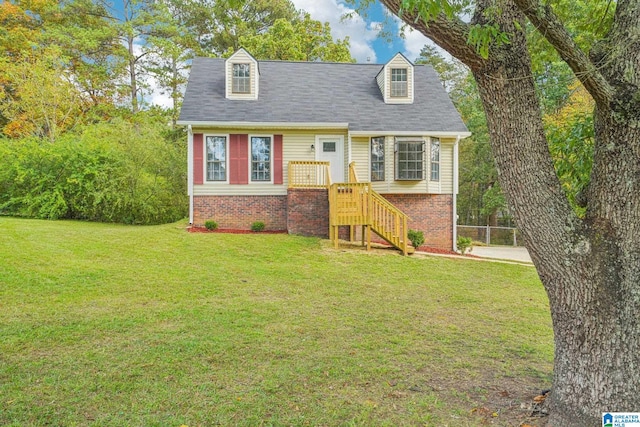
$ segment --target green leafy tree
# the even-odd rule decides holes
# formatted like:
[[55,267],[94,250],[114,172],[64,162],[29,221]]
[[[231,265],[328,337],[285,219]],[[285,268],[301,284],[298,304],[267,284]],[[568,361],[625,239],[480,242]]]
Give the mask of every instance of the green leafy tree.
[[241,48],[240,38],[265,33],[278,19],[282,19],[293,22],[299,20],[299,14],[290,0],[218,0],[208,6],[208,29],[200,39],[202,51],[211,56],[221,56],[229,51],[233,52]]
[[497,181],[497,173],[489,144],[488,130],[481,102],[474,79],[469,70],[459,61],[454,58],[446,57],[434,46],[425,45],[415,63],[431,65],[438,74],[472,135],[461,142],[460,149],[459,194],[457,198],[457,210],[460,224],[473,225],[497,225],[498,212],[502,212],[502,217],[508,217],[505,201]]
[[333,40],[329,24],[313,20],[309,14],[305,14],[301,20],[294,22],[279,18],[265,33],[240,37],[240,43],[258,59],[339,62],[355,62],[350,54],[348,38],[341,40]]
[[588,187],[590,174],[593,164],[594,134],[593,111],[594,107],[593,100],[586,91],[583,86],[576,82],[565,104],[560,108],[552,113],[545,115],[544,119],[548,137],[549,147],[558,176],[572,205],[580,217],[585,215],[584,205],[584,193]]
[[[636,411],[640,404],[637,386],[640,382],[640,323],[637,315],[640,311],[640,226],[640,161],[640,25],[640,2],[633,0],[579,2],[526,0],[437,1],[433,0],[380,0],[411,26],[429,37],[468,67],[475,78],[486,116],[491,145],[498,171],[499,180],[548,295],[555,336],[554,380],[550,403],[549,426],[595,426],[601,424],[600,416],[605,407],[619,411]],[[594,101],[593,130],[593,152],[589,182],[582,192],[583,217],[575,211],[557,174],[543,120],[544,106],[538,99],[528,21],[567,65]]]
[[78,89],[65,67],[66,61],[60,54],[60,50],[53,47],[34,51],[32,56],[11,62],[6,58],[0,61],[0,72],[9,83],[0,93],[0,111],[7,121],[3,129],[5,134],[15,137],[36,136],[54,142],[64,131],[74,127],[81,116],[85,103]]
[[39,138],[10,139],[0,145],[0,213],[50,219],[64,218],[136,224],[151,224],[175,221],[187,214],[186,181],[184,164],[185,148],[167,134],[163,116],[156,116],[154,112],[143,111],[136,115],[136,122],[117,118],[100,123],[87,125],[77,133],[67,132],[54,144],[43,144]]
[[55,11],[44,17],[42,40],[42,44],[59,48],[66,60],[67,72],[72,75],[76,85],[94,108],[106,104],[111,104],[119,100],[118,83],[126,69],[127,62],[124,47],[121,43],[118,33],[118,28],[110,14],[110,9],[103,3],[86,0],[73,0],[66,2],[59,2]]
[[419,56],[414,63],[419,64],[428,64],[437,72],[445,88],[448,92],[452,92],[455,88],[460,86],[469,73],[462,63],[451,57],[445,58],[439,49],[432,45],[425,45],[421,50]]

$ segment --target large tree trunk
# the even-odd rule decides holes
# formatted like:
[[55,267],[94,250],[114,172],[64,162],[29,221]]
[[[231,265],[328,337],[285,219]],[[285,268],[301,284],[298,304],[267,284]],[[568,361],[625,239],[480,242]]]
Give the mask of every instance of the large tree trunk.
[[[551,401],[550,426],[599,426],[602,411],[637,411],[640,406],[640,349],[638,345],[638,318],[640,311],[640,272],[638,218],[615,219],[621,206],[636,206],[628,213],[638,215],[638,153],[634,155],[635,179],[622,163],[633,154],[622,149],[604,150],[596,164],[605,169],[608,184],[598,192],[616,193],[615,199],[598,209],[590,209],[586,220],[580,220],[570,209],[556,179],[547,149],[532,80],[523,63],[527,57],[512,46],[505,46],[501,61],[491,61],[486,68],[474,70],[485,108],[501,183],[549,297],[555,340],[554,380]],[[631,137],[639,144],[638,131],[606,120],[599,113],[597,121],[599,125],[598,138],[607,138],[615,146]],[[596,197],[596,185],[591,185],[591,197]],[[611,181],[618,182],[617,188],[610,188]]]
[[[409,13],[402,17],[469,66],[477,82],[487,118],[492,148],[499,174],[499,180],[548,295],[555,337],[554,373],[549,424],[555,427],[577,427],[600,426],[602,412],[611,411],[624,412],[640,411],[640,118],[640,58],[638,0],[618,1],[618,15],[625,13],[624,3],[634,4],[620,22],[626,22],[627,30],[614,29],[609,40],[614,49],[624,37],[617,37],[634,28],[636,40],[624,44],[627,49],[619,54],[620,64],[609,50],[600,67],[617,91],[611,102],[599,102],[596,114],[596,147],[592,177],[586,196],[588,202],[586,218],[578,218],[570,206],[557,178],[547,146],[524,33],[524,15],[512,0],[500,1],[501,13],[496,19],[502,30],[510,35],[510,43],[491,47],[489,59],[483,60],[460,44],[462,23],[442,24],[442,16],[427,25]],[[494,5],[492,0],[478,0],[474,23],[487,23],[483,11]],[[396,14],[400,1],[382,0]]]

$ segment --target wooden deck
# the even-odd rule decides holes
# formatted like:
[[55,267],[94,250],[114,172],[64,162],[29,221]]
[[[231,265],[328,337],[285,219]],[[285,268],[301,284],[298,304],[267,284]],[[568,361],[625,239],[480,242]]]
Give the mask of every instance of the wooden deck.
[[338,231],[340,226],[350,226],[350,240],[354,241],[355,227],[362,227],[362,239],[368,250],[371,248],[371,230],[383,239],[401,251],[405,255],[409,253],[407,220],[408,216],[401,211],[379,194],[373,190],[370,182],[358,182],[353,161],[349,166],[349,183],[331,183],[329,172],[329,164],[325,162],[289,162],[289,188],[318,188],[324,187],[328,188],[329,206],[329,235],[335,246],[338,247]]

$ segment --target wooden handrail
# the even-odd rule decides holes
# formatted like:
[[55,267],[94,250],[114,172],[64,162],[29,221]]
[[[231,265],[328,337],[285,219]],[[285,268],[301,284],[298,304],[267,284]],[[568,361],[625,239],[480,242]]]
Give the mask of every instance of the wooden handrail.
[[371,214],[370,220],[370,224],[374,231],[390,243],[402,250],[405,255],[407,254],[407,236],[408,232],[407,225],[407,215],[390,203],[379,194],[372,190],[370,196],[371,206],[370,210]]
[[330,168],[330,162],[310,161],[290,161],[288,165],[288,188],[327,188],[331,185]]
[[331,184],[329,192],[330,204],[330,219],[331,237],[337,245],[337,227],[341,225],[355,226],[360,225],[368,226],[386,241],[398,248],[406,255],[407,251],[407,215],[385,199],[372,188],[371,183],[350,182]]
[[353,160],[349,165],[349,182],[351,183],[355,183],[359,182],[357,174],[355,167],[355,163]]

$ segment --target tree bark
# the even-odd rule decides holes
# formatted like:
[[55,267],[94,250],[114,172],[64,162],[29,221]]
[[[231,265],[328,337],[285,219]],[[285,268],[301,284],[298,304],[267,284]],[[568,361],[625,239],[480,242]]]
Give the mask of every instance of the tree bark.
[[130,79],[130,92],[132,107],[132,112],[136,114],[139,110],[138,97],[137,99],[138,89],[137,85],[136,64],[136,57],[134,49],[134,40],[132,36],[128,36],[127,40],[129,56],[128,54],[128,64]]
[[[477,83],[487,118],[492,150],[496,161],[500,182],[548,296],[554,329],[555,351],[553,385],[550,401],[550,426],[575,427],[601,426],[601,412],[631,412],[640,410],[640,89],[640,0],[619,0],[614,27],[609,36],[597,50],[594,61],[601,73],[594,81],[606,80],[606,91],[597,82],[592,85],[598,94],[595,122],[596,147],[591,182],[587,190],[587,215],[580,219],[571,208],[554,170],[545,135],[524,32],[524,15],[513,0],[499,1],[501,13],[489,22],[483,12],[496,3],[492,0],[478,0],[472,24],[497,24],[503,32],[510,34],[510,43],[491,46],[488,59],[481,61],[461,48],[449,49],[450,44],[460,43],[460,22],[455,20],[450,28],[442,21],[433,26],[406,12],[401,18],[435,41],[448,40],[440,45],[470,67]],[[399,1],[382,0],[393,13],[399,13]]]

